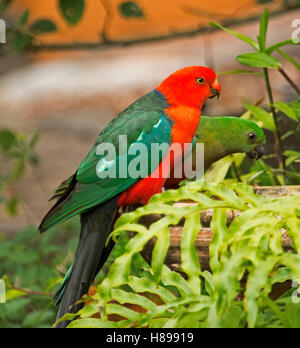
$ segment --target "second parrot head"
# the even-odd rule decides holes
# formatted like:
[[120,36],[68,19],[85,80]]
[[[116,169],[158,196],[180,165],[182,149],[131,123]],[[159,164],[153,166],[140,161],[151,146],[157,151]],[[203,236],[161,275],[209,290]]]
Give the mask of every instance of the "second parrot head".
[[210,68],[199,66],[191,66],[179,70],[167,77],[157,88],[166,98],[171,105],[179,105],[196,108],[202,108],[205,101],[209,98],[218,97],[219,99],[221,92],[221,88],[216,73]]
[[258,159],[263,155],[266,142],[266,137],[264,132],[258,125],[251,121],[236,117],[225,116],[221,117],[212,117],[202,116],[196,135],[197,139],[197,142],[204,142],[207,146],[211,147],[213,146],[216,150],[226,154],[235,153],[246,153],[252,159]]
[[257,160],[263,156],[266,143],[266,137],[264,131],[256,124],[254,122],[238,118],[238,131],[236,136],[239,142],[242,149],[251,159],[255,159]]

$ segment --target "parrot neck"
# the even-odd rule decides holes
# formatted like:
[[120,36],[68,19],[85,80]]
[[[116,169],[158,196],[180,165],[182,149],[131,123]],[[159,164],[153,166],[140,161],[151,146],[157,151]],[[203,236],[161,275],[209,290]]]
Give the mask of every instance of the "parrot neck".
[[174,123],[172,127],[172,131],[171,135],[172,143],[176,142],[181,144],[188,143],[192,143],[195,134],[200,121],[201,109],[195,107],[191,107],[183,105],[172,104],[170,99],[165,96],[163,91],[158,88],[154,90],[154,92],[160,104],[163,105],[166,112],[169,117]]
[[195,134],[199,124],[201,115],[201,111],[196,108],[192,108],[184,106],[172,106],[165,110],[168,115],[174,122],[172,129],[171,135],[172,143],[176,142],[181,144],[188,143],[192,143]]

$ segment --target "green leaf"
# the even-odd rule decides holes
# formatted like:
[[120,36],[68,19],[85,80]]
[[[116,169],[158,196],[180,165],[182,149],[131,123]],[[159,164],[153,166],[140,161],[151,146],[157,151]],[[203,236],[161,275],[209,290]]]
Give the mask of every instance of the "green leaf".
[[157,240],[153,249],[152,254],[152,261],[151,265],[153,270],[154,276],[159,278],[159,276],[161,273],[163,266],[163,262],[165,259],[166,255],[168,251],[170,240],[168,224],[167,226],[163,226],[160,230],[159,233],[156,234]]
[[18,298],[23,297],[27,295],[25,292],[17,290],[12,289],[8,289],[6,293],[6,300],[7,302],[10,301],[14,300]]
[[29,19],[29,11],[28,9],[24,11],[20,17],[18,23],[19,21],[19,25],[22,26],[26,25]]
[[19,201],[18,198],[14,197],[12,198],[8,201],[6,203],[6,208],[8,212],[11,216],[16,216],[17,214]]
[[286,307],[285,320],[289,322],[292,329],[293,328],[299,328],[300,326],[300,305],[299,303],[295,303],[289,302]]
[[288,316],[283,313],[282,312],[279,306],[266,296],[265,296],[264,300],[265,300],[269,307],[278,318],[281,323],[283,324],[284,328],[291,328],[289,321]]
[[223,246],[223,240],[228,232],[226,224],[227,222],[226,209],[219,209],[214,212],[211,224],[212,231],[217,231],[217,233],[213,233],[213,237],[209,246],[209,251],[211,256],[210,259],[210,266],[213,272],[216,272],[222,268],[222,264],[220,263],[219,259],[221,255],[221,251]]
[[281,138],[283,141],[289,137],[295,134],[297,132],[295,130],[291,130],[287,132],[281,136]]
[[290,108],[291,107],[293,109],[299,121],[300,117],[300,99],[297,100],[292,102],[288,104]]
[[12,51],[17,53],[31,46],[33,41],[33,36],[29,34],[18,31],[17,31],[13,33],[11,41],[12,47]]
[[[155,310],[156,308],[156,304],[152,301],[146,297],[138,294],[125,291],[124,291],[120,289],[114,289],[113,292],[112,296],[118,303],[123,305],[124,304],[129,303],[137,305],[147,310]],[[98,308],[98,313],[99,311],[99,306]]]
[[293,120],[297,122],[298,122],[298,118],[296,113],[292,107],[291,107],[287,104],[283,102],[278,102],[274,104],[275,107],[282,112],[287,116]]
[[59,0],[59,8],[62,15],[69,25],[76,25],[81,19],[83,15],[85,7],[85,1],[83,0]]
[[272,68],[277,69],[281,67],[281,62],[277,59],[265,53],[258,52],[256,53],[250,53],[242,54],[236,57],[237,61],[241,64],[246,66],[260,68]]
[[225,27],[219,24],[214,22],[210,22],[209,25],[219,28],[225,31],[243,41],[247,43],[257,50],[259,49],[259,46],[257,42],[251,38],[235,31]]
[[143,11],[140,6],[136,2],[132,1],[124,1],[126,2],[122,2],[119,6],[120,13],[125,17],[132,18],[140,18],[144,17],[144,15]]
[[35,132],[32,137],[29,143],[29,146],[31,150],[33,150],[37,143],[40,137],[40,133],[39,132]]
[[6,129],[0,129],[0,149],[4,152],[6,152],[10,150],[17,142],[16,134],[10,130]]
[[99,314],[99,306],[97,302],[94,301],[84,306],[78,313],[79,314],[81,318],[86,318],[91,317],[96,314]]
[[262,127],[273,132],[275,131],[275,125],[272,114],[259,107],[246,103],[244,103],[245,108],[247,108],[257,120],[262,122]]
[[218,183],[222,182],[225,178],[231,166],[233,161],[233,157],[231,156],[226,156],[226,157],[212,164],[210,168],[205,172],[205,181],[209,182]]
[[[157,295],[161,299],[166,302],[171,301],[176,299],[175,295],[170,291],[164,287],[160,286],[148,279],[135,277],[130,275],[128,284],[135,292],[140,293],[150,292],[153,294]],[[163,266],[164,269],[166,269],[166,266]],[[173,274],[174,272],[169,271]],[[164,273],[163,270],[162,273]]]
[[[266,283],[270,282],[269,275],[276,265],[277,258],[273,256],[269,256],[265,261],[261,261],[257,266],[254,271],[250,273],[247,284],[246,294],[245,295],[247,302],[247,306],[248,322],[250,327],[253,328],[257,319],[258,309],[259,308],[258,303],[258,298],[261,292],[266,292],[267,292],[267,288]],[[269,293],[265,293],[266,296]]]
[[73,321],[69,324],[68,328],[117,328],[119,324],[115,323],[115,324],[111,322],[105,322],[102,320],[100,319],[87,318],[83,319],[80,319]]
[[269,54],[273,53],[276,49],[277,50],[282,47],[288,45],[299,45],[300,43],[296,43],[296,42],[290,39],[291,40],[285,40],[277,43],[271,46],[266,49],[266,53]]
[[29,30],[35,35],[43,34],[48,33],[56,32],[57,30],[55,23],[50,20],[46,19],[39,19],[31,24]]
[[287,157],[286,164],[287,167],[291,164],[296,160],[300,158],[300,152],[296,151],[288,150],[284,152],[284,156],[286,156]]
[[200,265],[196,249],[195,248],[195,241],[198,234],[201,228],[200,219],[199,214],[194,214],[186,217],[185,220],[184,229],[182,234],[181,247],[182,254],[181,255],[181,262],[183,271],[187,274],[188,278],[188,283],[195,294],[200,294]]
[[267,10],[265,10],[262,15],[261,17],[260,24],[260,33],[258,39],[259,44],[261,53],[262,52],[264,52],[266,48],[266,41],[267,33],[269,18],[269,14]]

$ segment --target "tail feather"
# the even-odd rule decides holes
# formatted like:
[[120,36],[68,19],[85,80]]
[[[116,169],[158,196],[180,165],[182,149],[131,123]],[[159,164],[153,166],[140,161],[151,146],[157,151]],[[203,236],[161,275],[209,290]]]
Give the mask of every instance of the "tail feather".
[[63,295],[65,291],[66,286],[71,274],[73,267],[73,265],[72,264],[65,276],[62,283],[61,284],[60,288],[57,292],[54,297],[55,302],[55,306],[57,306],[61,301]]
[[[100,265],[104,263],[103,256],[103,252],[105,248],[105,243],[111,231],[117,212],[117,207],[118,195],[103,204],[86,212],[81,215],[81,233],[79,242],[72,267],[69,273],[69,277],[66,277],[63,285],[57,295],[57,303],[60,299],[60,306],[57,317],[57,320],[67,313],[77,313],[84,305],[76,303],[83,295],[87,293],[99,269]],[[62,328],[66,327],[70,323],[64,320],[55,327]]]

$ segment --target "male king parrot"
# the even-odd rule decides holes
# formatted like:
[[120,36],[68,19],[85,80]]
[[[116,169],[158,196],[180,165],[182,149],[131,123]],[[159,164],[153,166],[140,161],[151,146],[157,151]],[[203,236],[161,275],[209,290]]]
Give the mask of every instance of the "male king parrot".
[[[110,167],[124,155],[118,152],[119,135],[127,135],[128,148],[138,143],[145,144],[149,151],[152,143],[165,144],[192,144],[200,119],[202,107],[207,98],[219,97],[221,90],[217,77],[214,71],[206,67],[194,66],[184,68],[172,74],[167,78],[155,89],[133,103],[108,124],[100,134],[94,146],[72,177],[63,183],[58,189],[55,196],[58,200],[43,219],[38,229],[42,232],[81,213],[81,232],[79,242],[73,263],[57,295],[57,300],[60,304],[58,319],[68,312],[75,313],[83,306],[76,303],[88,290],[95,277],[105,262],[111,248],[105,248],[105,243],[112,229],[119,207],[140,204],[146,204],[152,195],[161,192],[166,180],[167,176],[163,171],[166,165],[166,156],[162,157],[156,169],[148,172],[148,177],[138,178],[129,176],[125,177],[102,177],[103,172],[108,171]],[[114,145],[116,152],[115,158],[110,161],[98,155],[99,145],[108,143]],[[179,159],[169,156],[167,164],[169,172]],[[66,327],[69,322],[63,321],[57,327]]]

